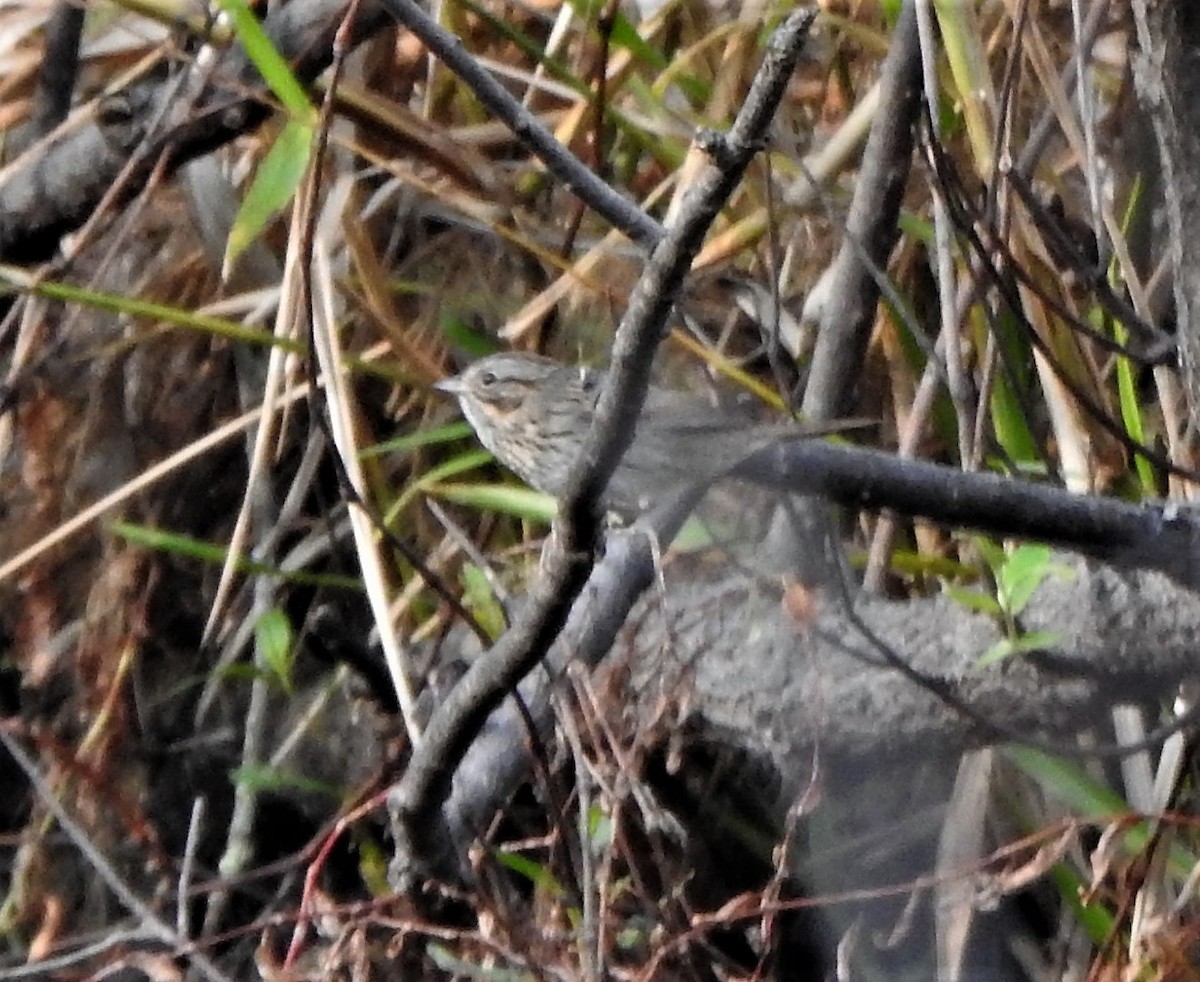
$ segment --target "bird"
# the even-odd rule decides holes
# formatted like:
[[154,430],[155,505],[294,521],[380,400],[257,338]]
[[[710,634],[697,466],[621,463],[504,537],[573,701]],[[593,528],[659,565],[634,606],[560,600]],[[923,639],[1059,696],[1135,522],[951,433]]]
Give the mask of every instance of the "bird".
[[[434,384],[436,390],[454,397],[479,440],[500,463],[536,489],[558,499],[565,495],[569,473],[587,437],[605,376],[603,369],[569,365],[544,356],[527,353],[496,353],[477,360],[459,374]],[[689,486],[705,485],[725,475],[753,453],[781,439],[830,431],[831,427],[809,427],[795,422],[761,424],[738,412],[713,407],[694,395],[651,385],[639,416],[631,443],[612,474],[601,499],[606,511],[629,520]]]

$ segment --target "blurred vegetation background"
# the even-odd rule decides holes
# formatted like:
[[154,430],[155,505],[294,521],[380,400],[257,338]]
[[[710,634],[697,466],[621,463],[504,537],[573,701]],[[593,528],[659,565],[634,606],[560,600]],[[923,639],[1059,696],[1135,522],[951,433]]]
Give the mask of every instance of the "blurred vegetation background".
[[[188,938],[222,967],[189,964],[206,977],[335,978],[793,978],[834,969],[806,916],[750,903],[790,896],[776,825],[700,846],[655,831],[656,812],[695,807],[663,790],[654,806],[602,781],[586,801],[565,789],[580,768],[551,755],[550,796],[524,792],[492,832],[488,873],[471,890],[393,899],[386,884],[387,843],[378,809],[356,819],[319,866],[311,866],[335,819],[393,781],[409,751],[377,633],[383,609],[422,717],[461,670],[460,659],[502,633],[532,574],[554,504],[497,468],[432,384],[480,354],[511,347],[601,366],[646,253],[564,189],[461,81],[367,2],[351,10],[336,64],[327,71],[329,26],[273,46],[282,6],[16,0],[0,9],[0,122],[6,134],[0,197],[43,160],[54,169],[20,204],[77,196],[86,205],[47,239],[23,234],[11,207],[3,231],[0,454],[0,710],[48,785],[36,795],[7,754],[0,763],[2,977],[182,977],[171,948]],[[1133,8],[1115,2],[932,2],[925,106],[880,306],[845,410],[878,423],[848,439],[917,458],[1136,501],[1185,490],[1156,460],[1193,461],[1170,335],[1173,313],[1154,139],[1133,87]],[[771,418],[799,410],[864,142],[880,105],[880,70],[902,13],[899,0],[827,0],[763,151],[712,227],[659,353],[658,381]],[[785,7],[766,3],[446,0],[432,12],[485,69],[603,179],[660,220],[690,180],[696,129],[729,125]],[[1169,918],[1154,933],[1129,913],[1154,886],[1187,881],[1191,844],[1147,869],[1137,848],[1094,852],[1104,816],[1129,811],[1114,771],[1025,758],[999,781],[1007,834],[1071,831],[1037,850],[1002,928],[996,978],[1192,978],[1196,922]],[[949,587],[989,595],[1006,582],[1004,550],[903,516],[848,515],[842,525],[849,559],[869,590],[900,600]],[[587,706],[585,744],[623,776],[677,778],[667,723],[654,744],[620,719],[618,686],[611,719]],[[896,955],[874,934],[873,978],[923,977],[931,955]],[[238,135],[172,157],[170,139],[214,121]],[[94,194],[88,181],[129,148],[137,165]],[[285,956],[303,902],[323,929]],[[83,159],[59,156],[65,133],[103,135]],[[130,916],[130,895],[142,898],[175,933]],[[599,878],[600,909],[587,908],[575,869]],[[117,892],[79,842],[92,842],[129,893]],[[940,951],[934,963],[963,978],[976,963]],[[353,528],[351,484],[377,524]],[[221,52],[241,44],[254,66],[238,72]],[[75,818],[71,832],[47,804],[48,796]],[[467,641],[464,610],[482,637]]]

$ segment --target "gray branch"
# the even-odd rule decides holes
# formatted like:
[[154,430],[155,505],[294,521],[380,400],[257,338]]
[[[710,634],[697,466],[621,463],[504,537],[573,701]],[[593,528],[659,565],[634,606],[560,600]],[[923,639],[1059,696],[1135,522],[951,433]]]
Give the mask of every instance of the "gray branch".
[[831,291],[826,303],[802,407],[806,419],[831,419],[845,414],[854,403],[854,389],[860,377],[880,291],[876,276],[884,269],[899,234],[897,222],[901,200],[909,171],[920,92],[920,47],[916,25],[915,0],[906,0],[892,36],[891,46],[881,69],[882,90],[880,104],[865,148],[846,225],[845,239],[834,264]]

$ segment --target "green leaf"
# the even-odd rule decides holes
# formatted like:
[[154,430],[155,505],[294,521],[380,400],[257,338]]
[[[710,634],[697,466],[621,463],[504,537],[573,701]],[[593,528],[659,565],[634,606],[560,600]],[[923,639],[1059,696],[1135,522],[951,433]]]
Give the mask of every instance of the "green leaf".
[[1004,755],[1057,799],[1079,814],[1090,818],[1107,820],[1127,814],[1130,809],[1121,796],[1090,778],[1080,766],[1035,749],[1023,746],[1004,748]]
[[684,525],[671,543],[671,550],[677,554],[699,552],[710,548],[716,544],[718,537],[714,535],[705,521],[699,517],[694,515],[685,521]]
[[914,238],[928,248],[933,248],[935,244],[935,234],[932,222],[920,214],[907,210],[902,210],[897,220],[899,228],[906,238]]
[[1002,545],[982,536],[974,536],[973,542],[987,564],[994,574],[1007,562],[1007,555]]
[[[965,563],[943,556],[922,554],[908,549],[896,549],[892,554],[889,561],[890,570],[900,574],[957,580],[978,581],[981,576],[977,566],[970,566]],[[864,569],[868,561],[868,554],[862,550],[851,550],[848,557],[853,568]]]
[[252,682],[264,677],[262,672],[253,665],[242,662],[237,662],[216,669],[219,679]]
[[1014,640],[1014,650],[1018,653],[1027,653],[1051,648],[1062,640],[1062,633],[1053,631],[1033,631],[1022,634]]
[[236,34],[247,54],[277,98],[292,116],[309,124],[315,123],[316,114],[304,88],[299,82],[286,61],[268,36],[245,0],[218,0],[218,4],[232,20]]
[[1040,461],[1037,444],[1027,422],[1022,406],[1005,373],[999,372],[996,377],[990,401],[992,426],[999,444],[1013,460],[1021,464]]
[[[1119,400],[1122,419],[1129,437],[1139,443],[1145,443],[1146,433],[1138,395],[1139,367],[1129,357],[1117,356],[1116,364]],[[1121,224],[1121,232],[1128,235],[1138,222],[1139,217],[1149,206],[1144,185],[1145,175],[1137,174],[1134,179]],[[1135,454],[1133,460],[1144,492],[1147,496],[1158,497],[1158,490],[1153,466],[1142,454]],[[1123,290],[1122,273],[1118,257],[1115,250],[1108,273],[1109,284],[1117,291]],[[1123,324],[1116,321],[1113,325],[1113,336],[1121,345],[1129,341],[1129,329]],[[1102,311],[1097,310],[1098,320],[1106,320]]]
[[264,158],[246,195],[242,202],[231,228],[223,264],[223,276],[227,276],[236,259],[260,236],[267,225],[292,199],[304,177],[311,156],[313,129],[311,124],[289,120]]
[[991,646],[975,662],[976,668],[982,668],[991,665],[1008,657],[1014,653],[1015,648],[1013,640],[1009,638],[1003,638]]
[[359,873],[371,896],[380,899],[394,895],[394,891],[388,879],[389,855],[369,836],[364,835],[357,838],[356,843],[359,858],[358,865]]
[[[1050,548],[1039,545],[1023,545],[1017,549],[1001,572],[1001,578],[1004,582],[1002,589],[1009,599],[1007,608],[1014,617],[1024,608],[1039,584],[1051,576],[1070,582],[1075,576],[1074,570],[1063,564],[1049,562]],[[1040,561],[1043,553],[1046,561]]]
[[[1003,748],[1003,754],[1051,795],[1088,821],[1103,822],[1132,818],[1134,814],[1126,801],[1117,793],[1093,780],[1078,764],[1061,759],[1030,747],[1013,745]],[[1168,860],[1170,872],[1181,880],[1186,879],[1197,862],[1197,857],[1176,838],[1169,851]],[[1130,854],[1141,853],[1150,843],[1153,830],[1147,821],[1132,821],[1120,840]]]
[[547,889],[556,896],[560,895],[564,892],[561,885],[546,866],[521,854],[503,850],[496,850],[495,857],[500,864],[519,874],[538,887]]
[[615,826],[611,815],[601,808],[593,805],[588,814],[587,831],[593,850],[600,851],[609,847],[612,843],[615,832]]
[[482,511],[494,511],[533,521],[548,523],[552,521],[556,510],[553,498],[525,487],[502,484],[431,484],[425,488],[426,492],[439,498]]
[[1030,632],[1016,637],[1003,639],[988,649],[976,662],[976,667],[985,667],[1010,656],[1047,649],[1062,639],[1058,632]]
[[664,54],[645,40],[627,17],[618,10],[613,21],[609,39],[613,47],[628,50],[639,61],[657,71],[662,71],[667,67],[668,61]]
[[439,426],[427,428],[365,448],[359,453],[360,459],[364,459],[403,454],[422,447],[451,442],[470,436],[472,432],[471,427],[464,420]]
[[[149,549],[214,564],[224,564],[228,555],[227,547],[169,531],[115,520],[109,526],[110,531],[130,542]],[[242,558],[234,568],[241,573],[275,576],[286,582],[338,589],[361,590],[361,581],[353,577],[335,574],[316,574],[304,571],[285,571],[275,566]]]
[[430,493],[443,479],[476,469],[492,460],[492,455],[484,450],[470,450],[461,453],[424,473],[418,480],[407,485],[386,512],[384,518],[385,522],[389,523],[408,506],[411,501],[421,493]]
[[290,117],[261,164],[231,229],[223,264],[224,275],[249,244],[255,241],[269,222],[291,200],[308,166],[317,114],[304,88],[244,0],[217,0],[223,11],[230,17],[239,40],[247,54]]
[[29,293],[50,299],[79,304],[88,308],[156,321],[206,333],[212,336],[228,340],[263,345],[276,345],[289,352],[303,353],[305,347],[294,339],[277,337],[271,332],[221,318],[200,314],[161,304],[100,291],[89,290],[66,284],[49,281],[24,283],[10,276],[0,276],[0,296],[11,292]]
[[1059,862],[1050,869],[1049,877],[1054,883],[1067,909],[1072,911],[1093,943],[1099,945],[1110,943],[1117,928],[1116,918],[1100,900],[1093,899],[1086,903],[1081,899],[1087,895],[1088,883],[1073,866],[1065,862]]
[[483,333],[461,318],[451,313],[443,311],[439,315],[439,328],[449,345],[470,355],[480,357],[494,353],[497,349],[496,344]]
[[994,597],[977,591],[964,589],[952,586],[946,586],[943,591],[956,602],[970,610],[991,616],[1000,616],[1003,612],[999,603]]
[[619,950],[629,951],[644,944],[649,940],[650,932],[645,925],[632,922],[618,930],[614,940]]
[[289,693],[293,691],[292,673],[294,661],[294,650],[291,624],[284,612],[277,608],[271,608],[263,613],[255,625],[255,638],[258,664],[264,666],[282,685],[285,691]]
[[251,788],[258,791],[298,791],[326,795],[341,801],[345,791],[330,784],[314,780],[295,773],[272,767],[256,765],[257,766],[241,766],[230,772],[234,782]]
[[490,638],[497,639],[506,629],[506,620],[503,609],[497,600],[491,586],[482,570],[473,564],[466,564],[461,568],[460,576],[464,585],[463,598],[464,606],[473,614]]
[[[999,347],[1001,363],[1008,369],[997,373],[990,402],[991,422],[998,442],[1011,459],[999,466],[1006,471],[1015,463],[1018,471],[1033,466],[1044,467],[1044,460],[1039,450],[1039,444],[1030,426],[1028,408],[1022,400],[1030,400],[1030,393],[1037,391],[1039,381],[1035,372],[1029,343],[1017,319],[1011,312],[1002,311],[989,335]],[[984,341],[982,324],[978,342]]]
[[423,487],[426,483],[435,484],[446,478],[451,477],[474,470],[493,461],[494,457],[489,451],[481,449],[471,449],[458,454],[426,472],[418,483]]
[[1023,610],[1049,571],[1051,551],[1048,546],[1037,544],[1023,544],[1015,549],[997,571],[997,587],[1001,604],[1010,615],[1017,615]]

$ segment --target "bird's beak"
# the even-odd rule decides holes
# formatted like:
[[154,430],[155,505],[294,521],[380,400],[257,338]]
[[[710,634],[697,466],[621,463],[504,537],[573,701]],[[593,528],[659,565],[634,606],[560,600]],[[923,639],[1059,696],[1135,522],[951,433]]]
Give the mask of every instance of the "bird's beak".
[[437,391],[448,394],[457,396],[465,391],[465,385],[461,376],[453,376],[435,383],[432,387]]

